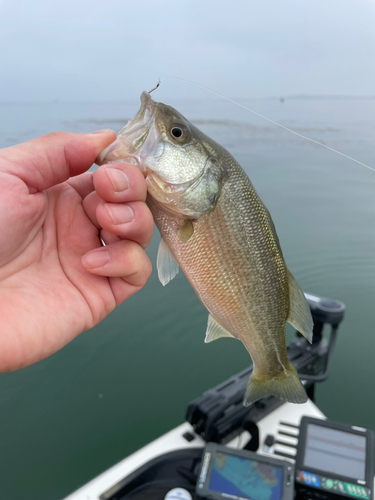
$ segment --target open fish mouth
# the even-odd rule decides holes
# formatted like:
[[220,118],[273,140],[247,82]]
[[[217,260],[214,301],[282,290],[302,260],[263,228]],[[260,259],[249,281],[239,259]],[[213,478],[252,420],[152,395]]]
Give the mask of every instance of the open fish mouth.
[[99,165],[118,162],[130,163],[142,168],[143,161],[154,148],[159,138],[159,134],[155,125],[156,103],[151,99],[150,94],[146,92],[142,92],[141,97],[141,107],[137,113],[123,128],[118,131],[116,140],[101,152],[94,163]]

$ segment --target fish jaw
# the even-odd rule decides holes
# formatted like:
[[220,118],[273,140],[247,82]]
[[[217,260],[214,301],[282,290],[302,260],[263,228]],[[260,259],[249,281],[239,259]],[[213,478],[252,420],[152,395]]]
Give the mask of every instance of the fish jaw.
[[145,159],[155,147],[160,137],[157,127],[155,125],[155,118],[157,107],[157,103],[155,103],[147,92],[142,92],[141,97],[141,105],[139,110],[133,118],[122,128],[116,133],[117,139],[101,152],[94,163],[100,165],[119,162],[123,162],[132,164],[144,171]]

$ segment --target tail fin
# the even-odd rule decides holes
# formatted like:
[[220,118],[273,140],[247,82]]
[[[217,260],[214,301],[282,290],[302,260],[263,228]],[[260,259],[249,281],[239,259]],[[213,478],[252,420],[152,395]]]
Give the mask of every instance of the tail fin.
[[286,368],[287,374],[279,378],[259,379],[252,373],[248,381],[244,399],[244,406],[247,406],[261,398],[272,395],[292,403],[302,404],[308,400],[306,393],[293,366],[289,363]]

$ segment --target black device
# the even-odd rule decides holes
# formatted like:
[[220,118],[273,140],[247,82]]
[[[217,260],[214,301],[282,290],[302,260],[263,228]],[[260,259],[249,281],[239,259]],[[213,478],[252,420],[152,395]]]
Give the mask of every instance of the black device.
[[306,498],[311,499],[316,498],[321,500],[328,499],[359,498],[369,500],[373,500],[373,489],[374,473],[373,468],[374,440],[372,431],[363,428],[335,422],[308,417],[303,417],[300,426],[295,468],[296,472],[296,484],[297,498]]
[[196,488],[196,494],[202,498],[215,500],[228,499],[237,500],[257,500],[261,498],[266,498],[270,500],[292,500],[294,495],[294,465],[290,462],[284,460],[267,457],[248,451],[231,448],[213,443],[208,443],[204,451]]
[[[247,407],[243,406],[243,399],[249,376],[253,370],[252,363],[248,368],[215,387],[207,391],[190,403],[187,410],[186,419],[192,426],[195,432],[207,442],[213,442],[225,444],[242,433],[244,429],[248,430],[254,438],[253,433],[248,427],[249,422],[256,423],[286,402],[272,396],[263,398]],[[341,301],[305,294],[314,321],[313,340],[312,345],[303,337],[299,336],[287,346],[288,358],[295,368],[304,384],[309,398],[314,400],[314,391],[315,383],[324,381],[329,374],[338,328],[344,317],[345,305]],[[330,329],[329,343],[323,336],[323,332],[326,328]],[[256,451],[256,440],[253,439],[252,450]]]

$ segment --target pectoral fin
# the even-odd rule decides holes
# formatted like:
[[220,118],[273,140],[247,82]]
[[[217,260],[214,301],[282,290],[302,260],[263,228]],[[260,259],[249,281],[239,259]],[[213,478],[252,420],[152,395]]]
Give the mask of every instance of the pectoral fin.
[[311,343],[312,342],[313,328],[313,322],[308,304],[302,291],[288,270],[289,295],[290,303],[289,315],[287,321]]
[[231,334],[216,322],[210,314],[208,317],[208,323],[206,332],[205,343],[208,343],[219,338],[224,337],[230,337],[235,338]]
[[157,258],[157,263],[158,275],[159,279],[163,286],[164,286],[170,281],[177,275],[179,271],[179,267],[169,249],[167,245],[162,238],[160,241]]
[[185,220],[181,226],[179,228],[179,232],[182,242],[186,242],[190,239],[194,232],[194,227],[191,221],[189,220]]

